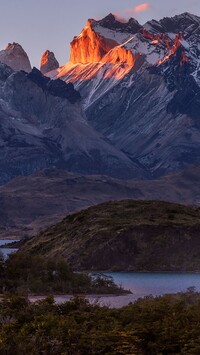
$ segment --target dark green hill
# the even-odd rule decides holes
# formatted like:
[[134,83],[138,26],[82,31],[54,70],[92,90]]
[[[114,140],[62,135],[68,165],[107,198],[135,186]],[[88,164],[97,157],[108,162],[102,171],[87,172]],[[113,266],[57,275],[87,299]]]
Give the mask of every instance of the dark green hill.
[[117,202],[111,202],[92,207],[78,213],[68,216],[62,221],[54,226],[49,228],[38,236],[30,239],[21,249],[36,254],[42,254],[48,256],[64,256],[72,267],[76,270],[118,270],[123,271],[127,270],[140,271],[200,271],[200,208],[195,208],[171,203],[155,201],[139,201],[128,200]]

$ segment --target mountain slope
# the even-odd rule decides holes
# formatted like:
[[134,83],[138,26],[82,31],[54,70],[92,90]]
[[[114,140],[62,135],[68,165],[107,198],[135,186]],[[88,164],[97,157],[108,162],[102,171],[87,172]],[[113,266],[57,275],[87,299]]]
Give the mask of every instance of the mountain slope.
[[[200,138],[199,125],[200,99],[199,42],[198,37],[200,25],[200,17],[185,13],[171,18],[165,18],[159,21],[152,20],[141,26],[135,20],[131,19],[125,24],[118,22],[112,14],[100,21],[90,20],[79,36],[75,37],[71,45],[71,62],[48,74],[52,78],[60,77],[66,82],[73,81],[76,88],[80,91],[88,120],[96,129],[104,135],[118,148],[124,152],[133,161],[137,161],[149,171],[150,175],[155,177],[185,168],[190,164],[200,163]],[[99,52],[102,54],[95,58],[91,55],[90,46],[84,47],[84,42],[92,45],[94,37],[101,49],[101,43],[113,44],[105,50]],[[88,49],[82,52],[82,57],[78,58],[79,62],[72,60],[83,47]]]
[[74,88],[72,84],[66,84],[60,80],[51,81],[50,79],[46,78],[35,68],[28,74],[24,72],[14,72],[8,67],[1,63],[0,68],[0,143],[2,147],[0,157],[0,167],[2,171],[0,179],[0,183],[3,183],[18,175],[26,175],[30,174],[36,170],[40,170],[47,167],[56,166],[67,170],[90,174],[98,173],[125,178],[144,176],[145,174],[143,170],[137,163],[133,163],[125,154],[115,147],[106,139],[94,130],[87,122],[81,104],[81,99],[80,95]]
[[194,208],[168,203],[152,201],[130,201],[112,202],[93,207],[73,215],[66,217],[63,221],[48,229],[43,233],[36,237],[32,238],[22,246],[22,250],[54,257],[62,255],[75,270],[118,270],[123,271],[127,270],[136,271],[189,271],[200,270],[200,243],[199,239],[200,221],[200,210]]

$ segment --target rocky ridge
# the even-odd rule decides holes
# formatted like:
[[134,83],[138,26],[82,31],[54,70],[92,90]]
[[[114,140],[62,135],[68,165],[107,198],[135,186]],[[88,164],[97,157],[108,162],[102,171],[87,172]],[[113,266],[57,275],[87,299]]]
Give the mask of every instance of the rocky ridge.
[[[112,14],[100,21],[90,20],[90,33],[105,42],[115,41],[117,44],[106,53],[102,51],[102,58],[96,58],[95,62],[87,52],[87,61],[82,60],[78,63],[70,62],[50,74],[52,78],[58,77],[67,82],[71,81],[80,92],[88,120],[92,126],[104,135],[119,149],[126,153],[132,161],[137,161],[148,171],[151,176],[158,176],[182,169],[193,163],[199,163],[200,143],[199,121],[200,103],[200,84],[198,35],[200,26],[200,17],[185,13],[171,18],[165,18],[159,21],[152,20],[142,26],[132,19],[125,24],[118,21]],[[74,38],[72,49],[72,56],[75,47],[81,51],[84,40],[92,44],[91,36],[87,36],[85,29],[80,35]]]
[[[122,24],[111,14],[99,21],[90,20],[79,36],[75,37],[71,45],[71,62],[51,72],[44,77],[35,69],[28,74],[12,69],[1,63],[0,77],[1,119],[2,167],[1,184],[18,175],[31,173],[36,170],[52,166],[61,167],[68,170],[88,174],[104,174],[120,178],[153,178],[183,169],[189,165],[199,163],[200,141],[199,123],[200,95],[198,60],[199,56],[198,41],[197,41],[200,22],[199,17],[187,13],[171,18],[165,18],[160,21],[149,21],[142,27],[134,18]],[[9,45],[10,50],[18,50],[19,44]],[[3,162],[5,148],[8,159],[8,165]],[[27,156],[31,152],[31,158],[27,164]],[[82,109],[83,103],[88,120]],[[47,51],[46,58],[51,54]],[[50,80],[48,76],[55,80]]]
[[0,162],[1,173],[0,182],[2,184],[14,177],[20,175],[28,175],[37,170],[53,166],[71,171],[93,174],[97,173],[111,175],[125,178],[130,177],[143,176],[144,171],[137,163],[133,163],[124,153],[117,149],[107,140],[94,130],[87,121],[81,105],[81,95],[76,91],[71,83],[67,84],[59,79],[53,81],[48,78],[43,76],[41,72],[35,68],[29,73],[22,71],[15,72],[4,64],[0,63],[0,143],[1,147]]
[[19,43],[9,43],[5,49],[0,51],[0,62],[5,64],[12,68],[13,70],[18,71],[22,70],[26,72],[30,72],[31,70],[31,66],[30,61],[27,54]]
[[55,57],[54,53],[48,50],[46,50],[43,54],[41,59],[40,66],[40,72],[41,70],[42,74],[46,74],[46,73],[56,69],[59,68],[59,64],[56,58]]

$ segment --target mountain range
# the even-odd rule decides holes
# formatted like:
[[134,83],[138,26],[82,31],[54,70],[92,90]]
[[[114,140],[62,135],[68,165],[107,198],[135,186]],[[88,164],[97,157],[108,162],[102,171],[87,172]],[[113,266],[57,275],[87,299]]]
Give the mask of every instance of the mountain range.
[[99,21],[89,20],[80,35],[74,38],[71,44],[71,53],[70,62],[49,74],[53,78],[61,78],[67,82],[73,82],[76,89],[80,92],[88,121],[98,131],[108,138],[115,146],[126,154],[131,160],[140,164],[152,176],[156,177],[175,171],[180,170],[192,163],[199,163],[200,151],[199,121],[200,117],[200,83],[199,60],[200,51],[199,47],[200,17],[184,13],[172,18],[165,18],[159,21],[152,20],[141,26],[136,20],[131,19],[126,23],[121,23],[111,14]]
[[[60,67],[53,53],[48,50],[44,52],[41,61],[41,72],[52,79],[61,79],[70,85],[66,86],[60,80],[48,81],[34,68],[31,74],[30,60],[18,43],[9,44],[6,49],[0,52],[0,61],[10,66],[15,72],[1,64],[1,117],[8,115],[13,124],[8,129],[19,134],[19,140],[31,142],[31,147],[24,147],[24,151],[31,150],[31,159],[28,168],[25,157],[20,161],[11,162],[10,171],[3,173],[3,182],[17,175],[29,173],[35,170],[52,166],[60,166],[70,171],[104,174],[120,178],[133,178],[138,177],[149,178],[161,176],[185,168],[190,164],[199,163],[200,136],[199,131],[200,92],[199,83],[199,46],[200,18],[187,12],[172,18],[165,18],[159,21],[152,20],[141,26],[133,17],[126,23],[121,23],[111,14],[100,20],[89,19],[86,26],[79,35],[75,37],[71,43],[70,62]],[[4,131],[5,140],[9,141],[9,134]],[[30,74],[17,73],[21,68]],[[8,150],[9,161],[13,159],[13,155]],[[65,89],[70,88],[70,95],[66,96]],[[22,156],[21,149],[16,156]],[[69,103],[71,94],[74,98]],[[47,88],[54,86],[53,90]],[[75,94],[77,89],[80,94]]]
[[67,84],[60,79],[54,80],[44,77],[40,71],[34,68],[29,74],[24,71],[14,71],[6,65],[1,63],[0,68],[0,142],[1,149],[0,162],[0,168],[1,172],[0,183],[3,183],[18,175],[28,175],[37,170],[53,166],[65,169],[69,171],[76,171],[88,174],[105,174],[122,178],[127,178],[143,176],[143,170],[138,164],[133,162],[121,151],[109,142],[109,140],[96,131],[87,121],[81,105],[81,95],[76,91],[71,83]]
[[[32,68],[27,54],[18,43],[10,43],[0,54],[0,178],[1,212],[2,216],[0,226],[3,235],[8,236],[10,231],[19,237],[20,229],[24,225],[22,236],[31,234],[63,217],[67,213],[104,201],[123,198],[158,199],[187,203],[199,204],[198,186],[200,159],[200,48],[199,44],[200,26],[200,17],[188,13],[184,13],[170,18],[164,18],[160,21],[152,20],[142,25],[132,18],[122,24],[112,13],[101,20],[89,19],[80,34],[74,37],[71,43],[70,61],[61,67],[52,51],[46,50],[41,57],[40,70]],[[35,207],[39,202],[37,191],[44,200],[38,212],[30,207],[36,193]],[[17,194],[19,202],[14,198],[16,183],[23,192],[21,196]],[[62,201],[62,194],[70,194],[69,202]],[[22,207],[21,211],[22,217],[16,212],[20,199]],[[49,203],[50,198],[58,198],[59,203]],[[10,218],[7,211],[12,211],[10,200],[15,207]],[[53,193],[47,196],[50,180]],[[65,186],[61,193],[56,184]],[[26,208],[30,208],[30,213],[24,218]],[[67,183],[73,187],[72,191],[66,188]],[[47,171],[53,171],[51,179],[48,175]]]

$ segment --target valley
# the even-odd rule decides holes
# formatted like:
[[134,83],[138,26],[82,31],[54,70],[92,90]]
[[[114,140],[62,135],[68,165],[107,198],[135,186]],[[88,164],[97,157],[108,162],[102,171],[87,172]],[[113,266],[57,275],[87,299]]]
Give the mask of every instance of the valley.
[[[29,57],[20,44],[13,42],[0,52],[0,134],[1,146],[0,167],[1,171],[0,182],[0,226],[1,238],[22,240],[28,251],[46,252],[41,241],[49,235],[47,254],[56,257],[58,252],[64,256],[74,269],[151,271],[195,271],[199,269],[198,258],[194,251],[198,248],[199,218],[198,211],[200,201],[199,186],[199,103],[198,38],[200,18],[186,12],[170,18],[149,21],[142,26],[134,17],[122,23],[112,12],[101,20],[89,19],[80,34],[70,42],[70,61],[61,66],[52,51],[46,50],[41,57],[40,70],[31,67]],[[101,219],[101,205],[113,216],[111,225],[107,226],[107,220],[102,216],[105,226],[105,236],[98,230],[84,241],[82,234],[89,222],[83,217],[83,225],[75,226],[69,222],[75,216],[86,216],[90,208]],[[131,209],[141,210],[138,206],[145,210],[149,207],[153,212],[142,223],[132,223],[129,219],[132,214]],[[127,231],[121,219],[118,234],[112,235],[118,213],[122,215],[126,209],[130,215],[126,215]],[[81,244],[80,255],[70,245],[77,234],[77,248]],[[70,237],[62,234],[65,224],[74,231]],[[187,244],[192,237],[191,257],[186,256]],[[105,245],[96,244],[96,233],[105,239]],[[150,257],[140,247],[140,243],[150,249]],[[63,237],[63,248],[59,249],[59,240],[57,233]],[[177,253],[177,246],[182,244],[180,257]],[[132,255],[139,253],[133,263]],[[159,244],[165,246],[166,250],[159,249]],[[160,220],[159,208],[164,212]],[[195,218],[188,221],[188,213]],[[51,237],[56,244],[51,244]],[[176,252],[173,257],[174,244]],[[177,220],[180,213],[181,219]]]
[[[150,3],[134,4],[135,8],[109,13],[111,4],[96,1],[94,18],[89,18],[94,2],[87,0],[77,6],[76,1],[67,4],[62,0],[56,7],[44,1],[37,7],[23,0],[15,7],[9,7],[9,19],[5,25],[6,12],[1,11],[2,38],[14,37],[0,53],[0,354],[15,355],[134,355],[191,355],[200,353],[200,321],[199,317],[200,291],[200,45],[200,17],[186,11],[199,7],[196,1],[187,6],[179,5],[179,14],[175,16],[171,0],[164,5],[160,3],[158,10],[155,0]],[[25,43],[33,52],[41,52],[37,67],[31,65],[32,59],[24,48]],[[63,34],[63,27],[71,34],[72,24],[74,32],[71,38],[69,61],[67,57],[66,38]],[[61,62],[55,50],[60,45],[66,52],[66,62]],[[147,11],[159,14],[155,19],[144,21]],[[79,20],[86,22],[82,30]],[[46,46],[41,49],[42,38]]]

